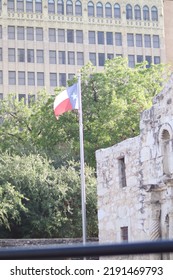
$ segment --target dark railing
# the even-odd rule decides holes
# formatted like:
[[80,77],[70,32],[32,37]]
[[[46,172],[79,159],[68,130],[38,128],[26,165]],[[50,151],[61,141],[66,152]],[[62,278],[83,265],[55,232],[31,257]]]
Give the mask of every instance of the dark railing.
[[61,246],[52,246],[32,247],[28,248],[24,247],[2,248],[0,250],[0,260],[24,260],[55,259],[71,259],[76,258],[91,257],[123,255],[133,255],[166,253],[173,252],[173,241],[169,240],[157,240],[159,241],[137,242],[132,243],[96,244],[75,245]]

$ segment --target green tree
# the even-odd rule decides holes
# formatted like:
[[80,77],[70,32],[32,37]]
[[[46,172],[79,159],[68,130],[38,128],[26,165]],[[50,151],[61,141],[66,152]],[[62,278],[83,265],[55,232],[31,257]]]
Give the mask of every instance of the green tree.
[[[82,237],[81,220],[80,170],[78,163],[70,162],[66,166],[56,169],[49,160],[39,155],[25,155],[21,156],[15,155],[11,156],[6,154],[1,154],[0,163],[0,191],[3,189],[0,193],[0,197],[2,204],[0,210],[0,231],[1,237],[20,238],[28,237],[29,238],[64,237]],[[93,169],[86,166],[86,182],[87,204],[88,236],[97,236],[96,182]]]
[[[90,63],[82,69],[82,95],[83,111],[84,133],[85,161],[90,165],[95,167],[95,150],[107,147],[123,140],[127,138],[136,136],[139,132],[139,125],[140,113],[147,108],[151,106],[153,96],[160,92],[169,76],[169,72],[166,66],[160,65],[153,65],[147,69],[145,63],[137,66],[133,69],[128,67],[127,60],[120,57],[115,59],[106,61],[103,72],[98,72]],[[34,152],[45,153],[54,160],[54,164],[58,166],[71,159],[79,160],[79,133],[78,116],[77,112],[68,112],[59,117],[58,122],[53,113],[53,104],[54,98],[43,92],[35,103],[28,107],[23,103],[13,99],[4,100],[1,105],[0,114],[2,121],[0,128],[0,147],[3,151],[8,150],[17,154]],[[57,89],[58,92],[63,89]]]

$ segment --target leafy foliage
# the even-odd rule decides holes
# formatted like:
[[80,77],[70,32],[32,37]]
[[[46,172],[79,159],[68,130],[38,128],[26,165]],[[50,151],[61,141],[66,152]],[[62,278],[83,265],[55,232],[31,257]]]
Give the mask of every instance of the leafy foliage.
[[[82,236],[81,225],[80,180],[79,167],[77,163],[69,162],[68,166],[64,166],[60,168],[55,169],[49,160],[38,155],[20,156],[11,156],[2,153],[0,161],[0,195],[1,203],[0,214],[1,228],[0,232],[9,237],[77,237]],[[92,169],[86,166],[87,204],[88,213],[91,217],[88,220],[88,234],[91,236],[97,236],[97,213],[96,208],[95,177]],[[7,229],[4,225],[8,225]]]

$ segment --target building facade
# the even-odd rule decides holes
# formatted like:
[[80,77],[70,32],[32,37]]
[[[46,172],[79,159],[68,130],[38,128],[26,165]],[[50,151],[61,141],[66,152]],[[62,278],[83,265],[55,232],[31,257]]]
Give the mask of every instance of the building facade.
[[79,70],[84,65],[90,61],[96,66],[97,70],[102,70],[105,60],[118,56],[128,57],[129,66],[133,68],[136,63],[147,60],[149,64],[156,63],[166,62],[164,22],[163,0],[123,0],[119,1],[95,0],[90,1],[84,0],[6,0],[0,0],[0,99],[10,93],[17,93],[19,97],[28,99],[29,94],[35,95],[40,89],[45,88],[49,93],[54,94],[54,89],[58,86],[66,86],[66,81],[74,76]]
[[[99,231],[99,241],[104,243],[109,242],[125,242],[145,241],[161,239],[173,239],[173,109],[172,105],[173,99],[173,76],[162,92],[154,98],[152,107],[142,113],[140,123],[140,135],[134,138],[128,139],[116,145],[106,149],[96,151],[97,169],[98,209]],[[164,254],[137,256],[129,256],[125,258],[164,259],[173,259],[173,253],[168,254]]]

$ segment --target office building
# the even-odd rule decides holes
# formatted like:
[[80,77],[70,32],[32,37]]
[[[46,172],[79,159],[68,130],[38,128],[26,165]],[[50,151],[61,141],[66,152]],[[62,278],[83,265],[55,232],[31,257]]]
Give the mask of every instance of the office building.
[[[90,61],[96,66],[97,70],[102,70],[106,59],[110,59],[119,56],[127,57],[131,68],[137,63],[147,59],[149,68],[151,63],[157,64],[167,62],[165,43],[171,41],[168,37],[165,41],[165,36],[164,25],[169,30],[168,22],[164,22],[164,4],[162,0],[132,0],[114,1],[60,0],[0,0],[0,98],[5,97],[9,93],[16,93],[21,98],[25,98],[27,103],[29,94],[36,95],[38,91],[44,88],[52,95],[56,87],[62,86],[66,86],[66,81],[74,76],[82,66],[86,64]],[[168,0],[165,11],[170,13]],[[169,57],[173,62],[173,57],[168,47]]]

